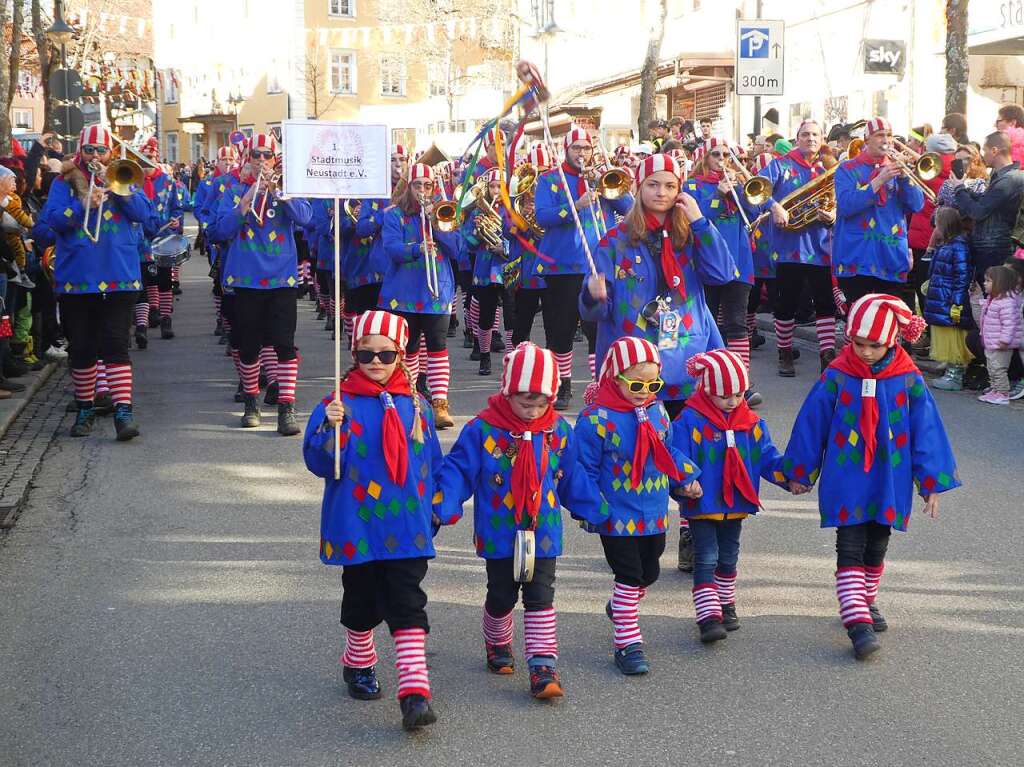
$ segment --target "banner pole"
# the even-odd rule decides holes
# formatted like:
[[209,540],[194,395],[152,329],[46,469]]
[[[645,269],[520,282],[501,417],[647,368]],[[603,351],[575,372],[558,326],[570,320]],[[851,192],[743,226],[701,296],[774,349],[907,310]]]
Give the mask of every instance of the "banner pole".
[[[340,405],[341,353],[341,340],[344,334],[344,327],[341,321],[340,314],[341,303],[340,298],[340,251],[341,247],[340,224],[340,198],[334,196],[334,219],[333,223],[334,249],[333,298],[334,344],[334,359],[335,399]],[[340,453],[341,421],[335,426],[334,453],[334,480],[340,480],[341,451]]]

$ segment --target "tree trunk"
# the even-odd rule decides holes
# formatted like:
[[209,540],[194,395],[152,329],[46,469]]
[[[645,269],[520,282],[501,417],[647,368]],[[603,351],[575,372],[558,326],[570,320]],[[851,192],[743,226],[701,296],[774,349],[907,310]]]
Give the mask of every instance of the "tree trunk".
[[[18,2],[13,4],[14,11],[11,20],[12,49],[0,61],[0,155],[9,155],[11,148],[12,128],[10,115],[11,105],[18,78],[18,59],[20,48],[23,18],[23,10]],[[7,4],[0,1],[0,31],[6,30],[8,23]]]
[[49,79],[51,72],[51,67],[55,69],[59,62],[59,57],[53,56],[48,38],[46,36],[40,0],[32,0],[31,10],[32,26],[32,35],[37,49],[44,105],[44,121],[40,133],[45,133],[52,130],[52,117],[53,111],[50,98]]
[[667,0],[657,0],[659,5],[658,18],[652,25],[650,31],[647,50],[641,74],[641,89],[637,136],[640,141],[646,140],[648,133],[647,124],[656,117],[655,108],[655,100],[658,76],[657,72],[661,46],[664,34],[664,24],[667,14]]
[[966,46],[968,13],[968,0],[946,0],[946,19],[947,25],[946,48],[946,85],[945,110],[948,114],[952,112],[967,113],[967,93],[969,78],[969,60]]

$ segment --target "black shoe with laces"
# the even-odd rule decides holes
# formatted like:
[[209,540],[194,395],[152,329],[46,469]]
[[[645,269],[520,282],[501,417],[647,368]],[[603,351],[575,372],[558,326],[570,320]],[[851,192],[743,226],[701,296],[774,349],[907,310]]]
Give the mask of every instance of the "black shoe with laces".
[[160,321],[160,315],[159,308],[151,306],[149,311],[148,324],[149,328],[158,328]]
[[530,676],[530,695],[536,699],[545,700],[563,697],[564,693],[557,673],[553,667],[547,666],[532,666]]
[[856,623],[848,629],[848,636],[852,643],[855,657],[859,660],[864,660],[879,650],[880,646],[871,623]]
[[722,624],[726,631],[730,632],[737,630],[740,626],[740,622],[736,610],[735,603],[731,604],[722,604]]
[[257,402],[256,395],[248,394],[243,394],[244,413],[241,419],[241,424],[242,428],[254,428],[261,426],[261,414]]
[[297,421],[294,402],[278,403],[278,411],[277,430],[280,435],[285,436],[293,436],[300,433],[301,430]]
[[361,700],[375,700],[381,697],[381,688],[375,672],[375,667],[358,668],[343,666],[343,678],[347,686],[348,694],[353,698]]
[[169,315],[161,318],[160,323],[160,331],[161,339],[167,340],[175,338],[175,334],[172,328],[172,319]]
[[456,315],[452,314],[450,318],[447,334],[447,338],[453,338],[456,336],[459,325],[459,321]]
[[267,386],[264,396],[264,404],[269,405],[278,405],[279,389],[279,384],[275,381]]
[[431,707],[430,701],[420,694],[411,694],[400,699],[400,707],[402,714],[402,727],[407,731],[417,730],[436,722],[436,716]]
[[472,349],[469,359],[472,361],[479,361],[481,357],[481,353],[478,341],[474,339]]
[[78,406],[76,420],[70,430],[70,436],[75,437],[84,437],[90,435],[95,422],[95,414],[92,402],[79,401],[76,406]]
[[146,325],[136,325],[134,333],[134,338],[137,349],[142,350],[146,349],[148,345],[148,335],[147,333],[148,329]]
[[464,329],[464,333],[463,348],[468,349],[473,349],[475,341],[473,336],[468,327]]
[[700,642],[707,644],[716,642],[726,638],[727,632],[721,620],[714,618],[710,618],[699,623],[700,635]]
[[888,627],[887,621],[881,613],[875,602],[868,605],[868,608],[872,618],[872,623],[875,633],[881,633],[886,631]]
[[481,353],[480,357],[478,374],[481,376],[489,376],[492,374],[491,365],[491,356],[490,351],[486,353]]
[[121,403],[115,406],[114,418],[116,437],[117,441],[128,441],[139,435],[139,430],[137,425],[133,419],[133,409],[131,404]]
[[572,397],[572,379],[568,378],[561,378],[558,393],[553,407],[557,411],[564,411],[568,409],[570,405]]
[[494,645],[486,642],[487,664],[488,671],[494,674],[505,675],[513,674],[515,669],[514,659],[511,644]]
[[109,391],[96,395],[94,401],[94,409],[96,417],[104,417],[114,414],[115,410],[115,405]]
[[616,649],[614,653],[614,660],[616,665],[622,674],[627,676],[648,674],[650,670],[649,664],[645,656],[642,643],[637,642],[621,649]]
[[505,351],[506,347],[502,333],[496,330],[492,332],[492,340],[491,349],[495,352],[500,352]]

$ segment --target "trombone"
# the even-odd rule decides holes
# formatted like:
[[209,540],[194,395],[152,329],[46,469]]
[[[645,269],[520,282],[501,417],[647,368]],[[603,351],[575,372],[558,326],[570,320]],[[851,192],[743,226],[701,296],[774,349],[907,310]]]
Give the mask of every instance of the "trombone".
[[[275,209],[266,210],[271,193],[271,186],[278,184],[281,177],[280,173],[272,170],[268,173],[261,167],[260,172],[256,179],[254,186],[252,212],[254,217],[259,225],[263,226],[265,218],[274,218],[276,214]],[[262,197],[257,204],[257,199],[262,194]],[[263,189],[259,189],[262,183]]]
[[104,188],[107,192],[124,197],[130,196],[144,181],[142,166],[132,159],[124,156],[124,146],[122,142],[122,158],[111,162],[105,168],[96,158],[87,165],[90,171],[90,184],[85,201],[82,230],[93,243],[97,243],[101,233],[105,200],[105,194],[96,209],[96,223],[94,229],[90,229],[88,220],[92,207],[91,200],[96,187]]
[[[928,201],[934,204],[937,194],[925,183],[941,175],[942,161],[940,156],[933,152],[919,153],[894,137],[893,142],[895,149],[889,151],[888,156],[901,167],[907,175],[909,181],[919,187]],[[906,160],[909,156],[912,167]]]
[[760,206],[771,198],[773,189],[771,183],[767,178],[760,176],[753,176],[744,166],[732,146],[728,146],[728,156],[723,164],[723,170],[731,185],[731,192],[740,215],[748,232],[752,232],[760,218],[752,223],[745,211],[736,188],[735,176],[738,175],[743,182],[743,193],[746,200],[751,206]]
[[431,223],[427,217],[426,210],[428,199],[425,195],[417,195],[417,199],[420,205],[420,218],[425,264],[426,285],[432,297],[436,299],[440,296],[436,253],[436,244],[433,238],[432,227]]

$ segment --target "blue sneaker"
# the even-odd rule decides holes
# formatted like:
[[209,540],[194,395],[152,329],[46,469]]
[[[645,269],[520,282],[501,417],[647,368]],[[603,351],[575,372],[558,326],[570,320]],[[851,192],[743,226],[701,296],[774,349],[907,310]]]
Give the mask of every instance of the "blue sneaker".
[[117,441],[128,441],[139,435],[139,429],[133,419],[132,405],[123,403],[115,405],[114,413],[114,417],[116,436]]
[[77,413],[76,420],[70,430],[70,436],[75,437],[84,437],[90,434],[93,428],[95,421],[95,411],[92,402],[79,401],[77,404]]
[[375,673],[375,667],[357,668],[345,666],[343,670],[343,678],[347,685],[349,695],[355,699],[364,700],[373,700],[381,698],[381,688]]
[[623,675],[640,675],[647,674],[650,669],[643,651],[643,647],[642,643],[635,643],[624,648],[615,650],[614,657],[615,663]]

